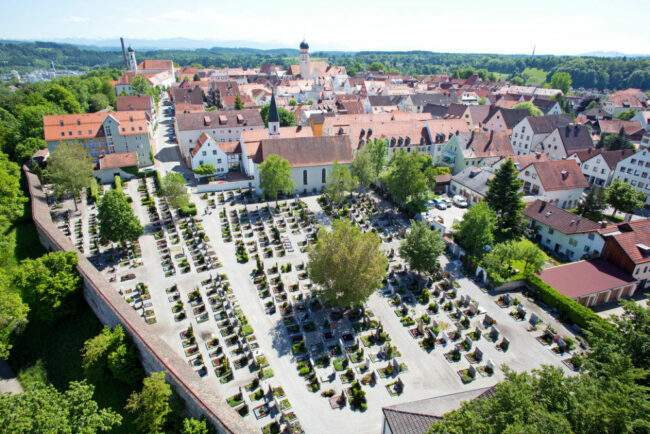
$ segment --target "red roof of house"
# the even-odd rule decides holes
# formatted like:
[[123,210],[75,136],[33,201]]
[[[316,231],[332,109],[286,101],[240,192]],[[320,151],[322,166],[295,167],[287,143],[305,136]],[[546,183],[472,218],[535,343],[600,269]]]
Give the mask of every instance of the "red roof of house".
[[527,217],[535,221],[559,231],[565,234],[574,234],[590,232],[596,232],[600,228],[600,224],[570,212],[538,199],[531,203],[523,210],[522,214]]
[[546,283],[561,293],[573,299],[607,290],[624,286],[635,282],[636,280],[630,275],[615,265],[608,262],[603,259],[592,259],[571,263],[550,268],[538,273],[540,278]]
[[650,219],[642,219],[608,226],[599,231],[603,237],[612,236],[629,258],[636,264],[650,262],[650,256],[644,254],[645,247],[650,245]]
[[567,160],[537,161],[532,164],[545,191],[565,190],[589,187],[589,184],[583,174],[577,162],[572,159]]
[[621,128],[624,128],[626,135],[633,135],[637,133],[643,129],[641,125],[638,121],[627,121],[619,119],[603,119],[598,121],[601,133],[602,134],[618,134]]
[[133,152],[117,153],[106,154],[98,159],[99,169],[113,169],[125,167],[129,167],[138,166],[138,159],[137,154],[134,150]]

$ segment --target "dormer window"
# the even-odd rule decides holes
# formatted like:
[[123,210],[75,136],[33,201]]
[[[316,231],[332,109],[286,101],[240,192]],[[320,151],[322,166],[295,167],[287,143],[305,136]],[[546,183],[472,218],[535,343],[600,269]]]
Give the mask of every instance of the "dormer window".
[[81,125],[81,124],[80,120],[77,120],[77,125]]
[[64,126],[64,122],[62,121],[60,121],[60,126],[63,127]]

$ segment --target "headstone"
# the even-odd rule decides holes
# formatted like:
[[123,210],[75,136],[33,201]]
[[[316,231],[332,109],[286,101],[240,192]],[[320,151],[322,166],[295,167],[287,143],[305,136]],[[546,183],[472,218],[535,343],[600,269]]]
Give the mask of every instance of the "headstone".
[[517,311],[521,316],[525,317],[526,313],[526,311],[521,304],[517,306]]
[[479,363],[482,360],[483,354],[481,350],[477,347],[476,347],[474,351],[474,356]]
[[489,333],[490,338],[495,340],[498,339],[500,333],[498,329],[496,327],[492,326],[490,330],[490,335]]
[[559,346],[562,351],[565,351],[567,347],[567,345],[565,341],[561,336],[557,341],[558,346]]
[[529,320],[532,325],[535,325],[540,321],[539,318],[536,313],[532,312]]
[[450,339],[448,335],[444,330],[441,334],[441,339],[446,343],[448,343]]
[[473,377],[476,376],[476,370],[473,365],[470,365],[469,369],[468,370],[468,374]]
[[492,370],[494,372],[496,367],[495,366],[494,361],[493,363],[492,359],[488,359],[486,366]]

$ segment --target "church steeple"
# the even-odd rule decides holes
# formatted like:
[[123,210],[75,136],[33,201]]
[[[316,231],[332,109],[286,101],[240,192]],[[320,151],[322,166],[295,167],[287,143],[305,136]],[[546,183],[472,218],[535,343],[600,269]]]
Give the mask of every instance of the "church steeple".
[[309,50],[309,46],[304,39],[300,44],[300,62],[299,66],[302,79],[307,79],[311,78],[310,75],[310,69]]
[[268,125],[269,138],[280,138],[280,120],[278,111],[275,99],[275,94],[273,89],[268,115],[267,121]]

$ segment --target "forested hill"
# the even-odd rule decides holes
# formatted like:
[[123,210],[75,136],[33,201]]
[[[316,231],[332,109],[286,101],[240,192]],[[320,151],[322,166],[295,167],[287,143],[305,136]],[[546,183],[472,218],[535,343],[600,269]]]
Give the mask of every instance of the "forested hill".
[[[620,89],[630,87],[650,89],[650,58],[619,58],[560,56],[540,56],[437,53],[422,51],[404,52],[361,52],[357,53],[317,52],[312,56],[326,59],[332,63],[345,66],[351,75],[369,69],[373,63],[391,71],[419,75],[441,73],[452,73],[458,69],[469,68],[502,74],[501,78],[520,77],[529,82],[527,75],[531,70],[541,74],[541,80],[547,80],[556,72],[567,72],[571,75],[574,87],[606,89]],[[57,68],[85,69],[123,66],[122,51],[87,49],[78,46],[46,42],[0,42],[0,71],[5,72],[11,69],[16,69],[22,72],[37,68],[49,68],[52,60]],[[265,63],[284,65],[297,62],[298,50],[292,49],[265,50],[242,48],[212,48],[191,50],[152,50],[136,52],[138,59],[172,59],[182,66],[222,67],[227,66],[258,67]]]

